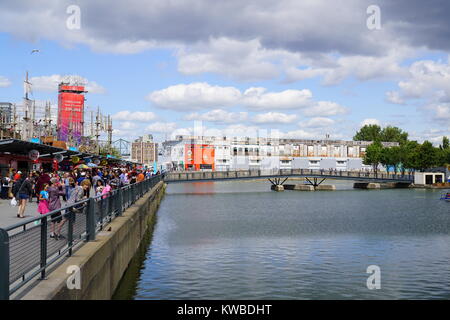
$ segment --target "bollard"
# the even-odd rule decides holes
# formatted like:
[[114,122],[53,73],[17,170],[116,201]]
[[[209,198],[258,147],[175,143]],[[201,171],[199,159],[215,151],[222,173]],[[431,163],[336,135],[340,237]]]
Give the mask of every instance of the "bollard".
[[8,233],[4,230],[0,228],[0,300],[9,300],[9,268],[10,264],[9,249],[9,237]]

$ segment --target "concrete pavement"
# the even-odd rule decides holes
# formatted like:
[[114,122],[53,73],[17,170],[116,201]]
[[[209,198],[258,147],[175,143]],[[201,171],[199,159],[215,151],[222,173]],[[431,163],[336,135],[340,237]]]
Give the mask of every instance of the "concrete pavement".
[[34,197],[32,203],[29,203],[28,201],[25,211],[24,219],[17,218],[18,206],[14,207],[10,205],[10,200],[6,200],[0,199],[0,228],[2,228],[18,223],[22,221],[38,215],[36,199]]

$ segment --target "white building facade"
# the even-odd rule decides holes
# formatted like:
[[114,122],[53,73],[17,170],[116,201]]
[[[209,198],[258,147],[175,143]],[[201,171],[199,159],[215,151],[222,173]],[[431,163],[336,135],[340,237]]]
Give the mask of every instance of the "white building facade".
[[[209,162],[213,156],[213,166],[211,170],[219,171],[234,170],[244,170],[297,169],[352,170],[370,170],[371,166],[363,165],[363,157],[367,147],[372,142],[364,141],[321,140],[287,139],[259,138],[198,137],[189,136],[178,136],[173,140],[162,142],[162,151],[165,161],[162,165],[168,170],[195,170],[193,166],[187,165],[188,159],[192,159],[192,154],[186,154],[189,147],[196,146],[206,146],[215,150],[206,157],[197,157],[197,159],[208,158]],[[384,146],[397,146],[399,143],[383,143]]]

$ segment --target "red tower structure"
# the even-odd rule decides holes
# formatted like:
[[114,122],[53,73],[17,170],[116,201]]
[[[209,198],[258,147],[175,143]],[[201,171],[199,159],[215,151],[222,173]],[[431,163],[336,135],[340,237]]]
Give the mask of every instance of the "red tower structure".
[[80,85],[71,85],[67,83],[60,83],[58,89],[58,119],[57,123],[58,133],[58,140],[75,143],[79,143],[83,134],[84,116],[84,103],[85,99],[84,94],[85,93],[84,86]]

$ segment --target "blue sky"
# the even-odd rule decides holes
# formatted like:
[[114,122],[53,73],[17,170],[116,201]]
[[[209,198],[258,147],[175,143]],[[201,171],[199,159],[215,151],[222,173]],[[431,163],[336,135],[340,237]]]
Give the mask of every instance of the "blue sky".
[[[410,133],[411,138],[439,143],[443,135],[450,135],[450,91],[449,40],[443,32],[449,23],[438,13],[426,15],[430,20],[415,18],[413,9],[422,10],[420,2],[399,2],[396,6],[380,0],[381,30],[369,30],[366,25],[368,1],[349,1],[342,14],[337,15],[334,1],[299,2],[286,0],[275,3],[263,1],[231,2],[226,5],[197,0],[181,2],[131,1],[126,5],[113,1],[108,5],[103,1],[60,1],[46,0],[40,5],[27,1],[0,5],[0,19],[5,22],[0,28],[0,100],[20,104],[23,93],[22,83],[26,69],[31,73],[34,99],[57,102],[57,83],[64,75],[78,75],[85,79],[88,89],[86,105],[112,115],[116,138],[132,139],[145,133],[151,133],[159,140],[173,134],[192,132],[195,120],[202,120],[206,133],[222,133],[228,135],[250,135],[257,129],[279,130],[283,136],[321,139],[328,133],[335,139],[351,139],[355,131],[365,122],[399,126]],[[73,30],[67,28],[67,19],[73,16],[65,11],[73,3],[80,9],[81,28]],[[40,49],[39,53],[30,54],[32,49]]]

